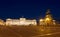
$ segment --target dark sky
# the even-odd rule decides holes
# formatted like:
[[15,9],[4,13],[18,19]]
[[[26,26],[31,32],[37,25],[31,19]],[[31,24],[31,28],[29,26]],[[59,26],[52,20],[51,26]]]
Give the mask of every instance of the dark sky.
[[51,13],[55,19],[60,19],[60,1],[58,0],[1,0],[0,3],[0,19],[13,18],[19,18],[23,16],[26,18],[34,18],[38,19],[39,18],[44,17],[46,10],[49,9],[51,10]]

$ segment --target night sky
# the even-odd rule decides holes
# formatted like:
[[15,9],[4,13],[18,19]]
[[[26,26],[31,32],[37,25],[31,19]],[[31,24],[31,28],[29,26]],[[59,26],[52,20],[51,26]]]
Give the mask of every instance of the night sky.
[[45,15],[45,11],[46,13],[47,9],[50,9],[51,10],[51,14],[52,14],[54,19],[60,19],[60,1],[58,0],[1,0],[0,3],[0,19],[13,18],[17,18],[17,19],[23,16],[23,17],[31,19],[36,19],[43,18]]

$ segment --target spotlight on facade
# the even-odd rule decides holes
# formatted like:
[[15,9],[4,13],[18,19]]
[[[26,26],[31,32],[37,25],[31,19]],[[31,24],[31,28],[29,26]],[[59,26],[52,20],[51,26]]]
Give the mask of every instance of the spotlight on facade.
[[40,22],[45,21],[42,19],[40,19]]
[[40,25],[44,25],[44,19],[40,19],[39,22]]
[[45,21],[50,21],[50,18],[46,18]]

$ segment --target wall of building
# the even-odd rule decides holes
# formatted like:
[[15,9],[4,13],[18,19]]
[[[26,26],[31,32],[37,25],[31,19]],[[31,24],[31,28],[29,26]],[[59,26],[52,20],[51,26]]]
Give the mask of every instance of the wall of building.
[[18,19],[6,19],[6,25],[37,25],[37,24],[36,20],[28,20],[25,18],[22,18]]
[[0,19],[0,25],[5,25],[5,24],[4,20]]

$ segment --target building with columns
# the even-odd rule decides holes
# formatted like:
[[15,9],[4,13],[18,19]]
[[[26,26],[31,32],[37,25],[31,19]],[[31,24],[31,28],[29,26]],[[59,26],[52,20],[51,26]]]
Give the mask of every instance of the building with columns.
[[35,19],[31,20],[24,18],[16,19],[12,19],[8,18],[7,20],[6,18],[6,25],[37,25],[37,23]]

